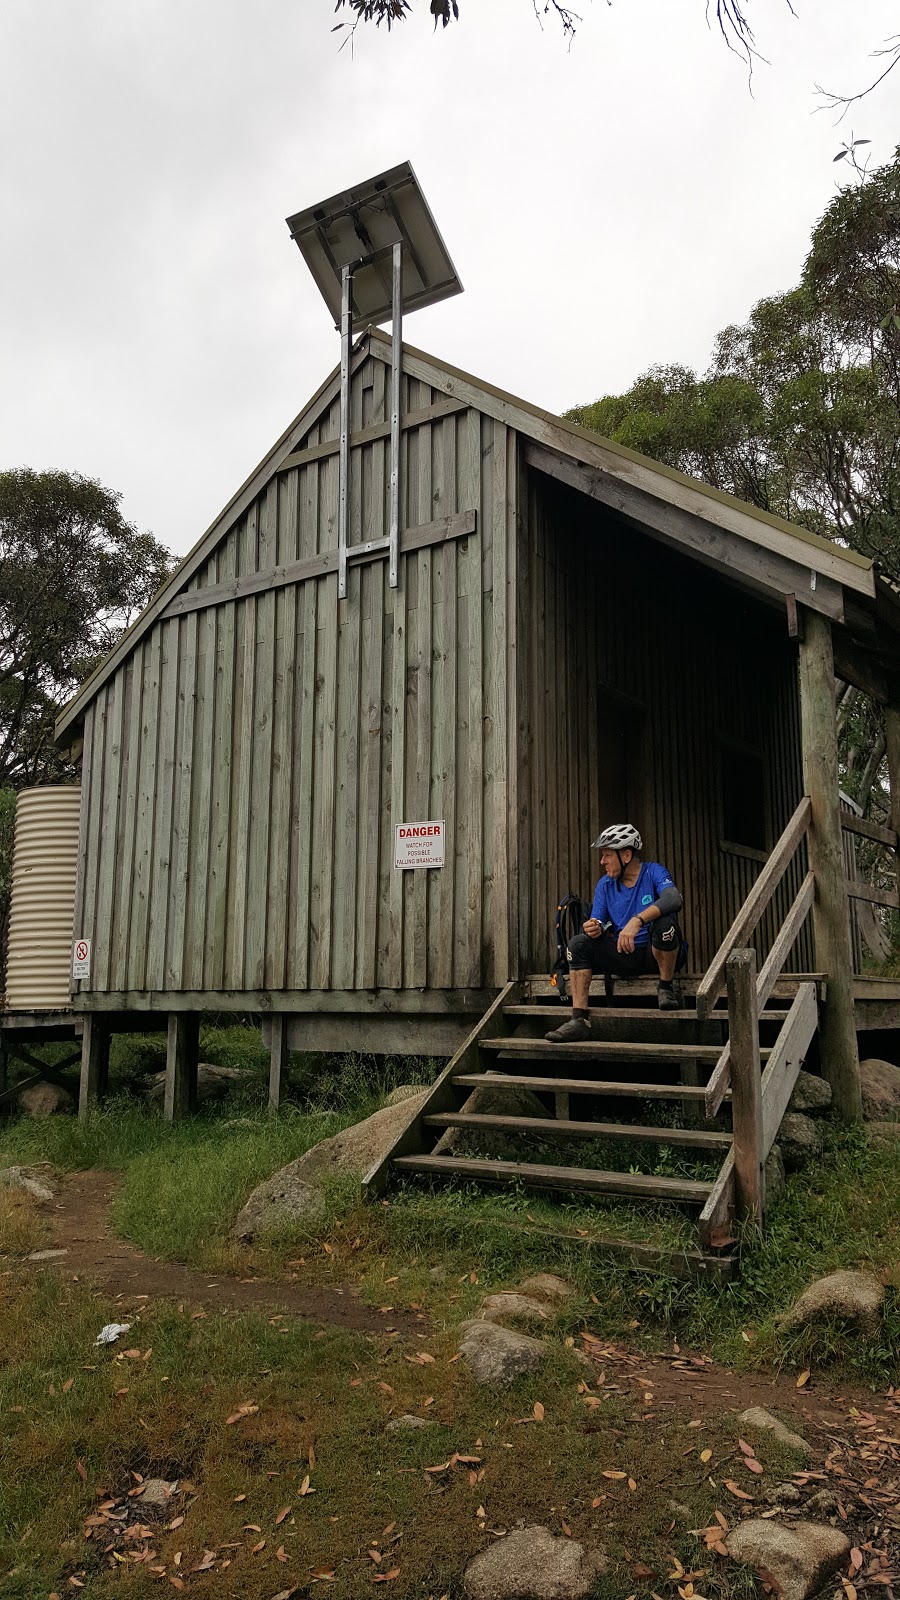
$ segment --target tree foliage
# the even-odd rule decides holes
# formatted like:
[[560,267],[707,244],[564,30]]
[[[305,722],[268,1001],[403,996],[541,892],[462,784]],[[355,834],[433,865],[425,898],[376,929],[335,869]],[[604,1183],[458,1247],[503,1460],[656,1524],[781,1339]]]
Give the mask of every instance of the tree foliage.
[[[745,324],[728,327],[718,336],[709,370],[701,376],[684,366],[654,366],[625,392],[570,411],[569,418],[820,534],[872,556],[900,583],[900,146],[891,161],[838,193],[815,227],[799,284],[787,293],[759,301]],[[861,805],[885,814],[884,731],[877,711],[855,690],[841,690],[843,782]]]
[[66,770],[51,738],[58,709],[107,653],[138,610],[144,606],[173,564],[169,552],[149,533],[141,533],[121,516],[118,496],[95,481],[67,472],[20,469],[0,473],[0,789],[58,780]]

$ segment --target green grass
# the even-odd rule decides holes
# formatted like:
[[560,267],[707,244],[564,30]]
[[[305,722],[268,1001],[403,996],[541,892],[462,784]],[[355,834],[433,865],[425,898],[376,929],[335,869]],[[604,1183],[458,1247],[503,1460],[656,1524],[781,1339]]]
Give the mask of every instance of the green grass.
[[[719,1414],[691,1431],[688,1416],[667,1411],[648,1420],[634,1398],[584,1390],[592,1377],[559,1342],[545,1369],[499,1395],[476,1388],[447,1333],[425,1329],[418,1343],[433,1361],[409,1361],[410,1345],[323,1331],[279,1317],[192,1317],[169,1306],[144,1309],[122,1348],[95,1349],[97,1327],[122,1308],[49,1276],[14,1288],[0,1304],[0,1586],[4,1600],[46,1600],[50,1592],[140,1600],[173,1575],[219,1599],[266,1600],[288,1588],[353,1600],[368,1592],[375,1572],[400,1569],[388,1592],[399,1599],[443,1595],[459,1600],[464,1562],[520,1520],[544,1522],[555,1532],[604,1543],[611,1568],[595,1589],[597,1600],[656,1590],[674,1596],[673,1561],[704,1569],[703,1594],[735,1600],[746,1592],[743,1574],[708,1552],[694,1530],[708,1525],[722,1497],[708,1477],[719,1466],[753,1487],[741,1464],[733,1419]],[[85,1538],[85,1520],[98,1506],[139,1486],[136,1474],[178,1480],[184,1488],[164,1520],[184,1519],[169,1529],[131,1501],[129,1520],[149,1528],[150,1539]],[[385,1434],[385,1422],[406,1410],[435,1419],[427,1431]],[[204,1577],[190,1575],[206,1550],[217,1551],[215,1571]],[[149,1563],[117,1559],[116,1551],[153,1549]],[[310,1583],[315,1568],[334,1573],[333,1584]],[[226,1421],[244,1403],[258,1408],[233,1424]],[[448,1466],[454,1451],[476,1460]],[[711,1467],[699,1463],[706,1447],[715,1453]],[[299,1493],[307,1473],[312,1494]],[[385,1552],[377,1566],[367,1552]]]

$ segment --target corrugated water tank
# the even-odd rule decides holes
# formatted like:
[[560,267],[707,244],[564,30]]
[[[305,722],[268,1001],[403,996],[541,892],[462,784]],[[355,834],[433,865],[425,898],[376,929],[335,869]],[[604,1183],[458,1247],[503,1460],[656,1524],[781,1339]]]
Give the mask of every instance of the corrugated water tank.
[[21,791],[17,796],[6,979],[6,1007],[8,1011],[57,1010],[70,1007],[74,904],[79,836],[80,788],[75,786],[46,786]]

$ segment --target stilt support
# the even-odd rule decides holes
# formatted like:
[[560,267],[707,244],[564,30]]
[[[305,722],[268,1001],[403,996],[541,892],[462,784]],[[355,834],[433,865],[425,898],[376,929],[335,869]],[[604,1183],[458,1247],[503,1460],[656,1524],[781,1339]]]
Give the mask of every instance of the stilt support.
[[758,1014],[756,990],[756,953],[751,947],[732,951],[726,964],[731,1068],[734,1164],[737,1202],[740,1215],[762,1225],[764,1210],[762,1099]]
[[271,1018],[270,1029],[270,1063],[268,1109],[271,1115],[277,1114],[280,1104],[284,1068],[287,1058],[288,1018],[282,1013],[274,1013]]
[[804,608],[803,637],[799,643],[802,746],[804,787],[811,800],[809,859],[816,880],[813,919],[816,968],[827,975],[827,995],[820,1023],[821,1071],[832,1087],[834,1113],[844,1123],[861,1119],[858,1047],[855,1028],[852,951],[840,815],[833,647],[830,620],[817,612]]
[[196,1107],[199,1045],[199,1015],[188,1013],[170,1013],[168,1018],[166,1072],[164,1100],[164,1119],[171,1122],[184,1116]]
[[90,1108],[98,1103],[107,1091],[110,1043],[110,1029],[106,1019],[97,1014],[88,1013],[84,1016],[79,1094],[79,1118],[86,1117]]

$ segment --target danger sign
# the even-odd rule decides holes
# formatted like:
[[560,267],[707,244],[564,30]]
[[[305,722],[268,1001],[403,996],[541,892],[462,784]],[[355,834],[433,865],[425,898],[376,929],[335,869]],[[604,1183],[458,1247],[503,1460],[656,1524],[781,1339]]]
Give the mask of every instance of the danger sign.
[[443,820],[414,823],[403,823],[395,825],[395,868],[400,870],[443,867],[445,860],[445,830]]
[[72,976],[74,981],[89,979],[90,969],[91,941],[79,938],[74,944],[73,952]]

